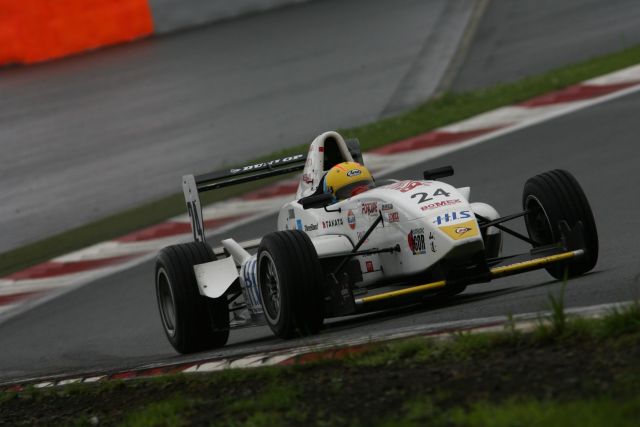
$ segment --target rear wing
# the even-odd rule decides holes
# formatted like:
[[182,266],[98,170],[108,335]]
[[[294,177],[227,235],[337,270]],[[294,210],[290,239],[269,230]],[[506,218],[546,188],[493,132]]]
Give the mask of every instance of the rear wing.
[[183,191],[192,228],[193,236],[195,241],[205,242],[204,224],[199,194],[203,192],[253,181],[303,170],[306,160],[307,154],[298,154],[265,162],[199,175],[183,175]]

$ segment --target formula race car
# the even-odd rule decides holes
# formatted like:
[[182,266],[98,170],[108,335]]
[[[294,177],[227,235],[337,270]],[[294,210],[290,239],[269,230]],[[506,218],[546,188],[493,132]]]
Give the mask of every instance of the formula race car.
[[[555,170],[532,177],[524,185],[522,211],[503,217],[487,203],[470,202],[470,187],[456,188],[438,179],[454,174],[450,166],[425,171],[420,180],[363,180],[347,194],[338,198],[334,186],[328,184],[337,165],[348,165],[338,178],[346,180],[367,175],[357,139],[345,141],[336,131],[319,135],[311,144],[308,153],[208,174],[183,176],[183,188],[195,242],[166,247],[158,254],[155,271],[156,292],[163,327],[171,344],[179,353],[191,353],[226,345],[231,328],[267,324],[276,336],[286,338],[315,334],[320,331],[325,319],[385,308],[394,303],[407,303],[428,298],[448,298],[462,292],[467,285],[544,267],[556,280],[580,275],[594,268],[598,255],[598,240],[596,227],[589,203],[575,178],[564,170]],[[230,239],[222,241],[222,247],[213,249],[206,241],[199,192],[301,170],[302,174],[295,198],[280,208],[276,230],[257,240],[241,243]],[[528,253],[501,256],[502,238],[506,233],[533,246]],[[504,222],[523,217],[529,235],[519,233],[505,226]]]

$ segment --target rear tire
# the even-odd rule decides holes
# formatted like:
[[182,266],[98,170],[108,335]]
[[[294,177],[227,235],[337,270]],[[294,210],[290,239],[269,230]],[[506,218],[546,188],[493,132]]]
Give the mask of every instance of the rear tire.
[[314,246],[306,233],[296,230],[288,230],[270,233],[263,238],[259,246],[257,272],[265,319],[275,335],[285,339],[316,334],[320,331],[324,318],[322,284],[323,272]]
[[575,227],[578,222],[582,222],[584,233],[585,255],[565,264],[552,265],[546,268],[553,277],[560,280],[565,277],[565,273],[571,278],[585,273],[593,269],[597,261],[599,247],[597,230],[591,209],[584,192],[575,178],[568,172],[564,170],[553,170],[530,178],[525,184],[523,194],[523,209],[531,212],[524,217],[529,237],[540,245],[552,244],[561,240],[560,221],[566,221],[570,228]]
[[200,242],[189,243],[170,246],[161,250],[157,257],[155,271],[157,300],[161,319],[166,336],[177,352],[185,354],[217,348],[225,345],[229,335],[229,314],[227,298],[226,294],[219,298],[214,299],[203,296],[199,293],[193,266],[215,260],[215,255],[207,244]]

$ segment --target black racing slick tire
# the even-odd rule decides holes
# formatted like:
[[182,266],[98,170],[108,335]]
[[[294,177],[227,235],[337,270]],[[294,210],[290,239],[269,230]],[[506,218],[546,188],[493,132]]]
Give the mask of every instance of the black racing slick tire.
[[258,252],[257,277],[263,303],[264,316],[270,328],[276,336],[284,339],[315,334],[320,331],[324,319],[322,282],[323,272],[315,248],[307,234],[297,230],[271,232],[261,240]]
[[524,218],[529,236],[539,246],[556,243],[561,240],[560,223],[564,220],[571,229],[579,222],[583,222],[585,253],[582,257],[570,261],[565,264],[552,265],[546,268],[549,273],[558,280],[578,276],[592,270],[597,262],[599,246],[596,224],[588,201],[581,187],[575,178],[568,172],[564,170],[554,170],[531,177],[525,184],[523,194],[523,209],[528,212]]
[[157,300],[162,323],[166,336],[171,344],[179,353],[186,354],[222,347],[226,344],[229,334],[229,312],[226,294],[219,298],[213,299],[201,295],[198,288],[193,266],[215,260],[215,255],[207,244],[200,242],[194,242],[166,247],[159,252],[156,260],[155,275]]

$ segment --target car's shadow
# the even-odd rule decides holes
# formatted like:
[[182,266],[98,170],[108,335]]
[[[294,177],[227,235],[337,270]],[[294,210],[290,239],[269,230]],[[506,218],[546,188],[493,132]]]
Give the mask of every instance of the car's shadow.
[[[322,342],[330,335],[338,338],[341,332],[345,332],[374,325],[382,322],[402,319],[423,313],[434,312],[439,310],[450,309],[476,302],[484,301],[507,295],[520,293],[561,284],[563,281],[553,280],[546,281],[529,285],[511,286],[499,289],[491,289],[484,291],[476,291],[477,287],[490,285],[484,284],[472,285],[462,294],[446,299],[426,297],[421,301],[378,310],[353,316],[325,320],[325,327],[319,335],[284,341],[272,336],[269,331],[263,336],[235,342],[225,347],[226,350],[240,350],[246,346],[257,347],[267,347],[290,348]],[[580,277],[585,277],[605,273],[604,269],[588,273]]]
[[[324,332],[336,332],[356,327],[360,327],[384,321],[399,319],[421,313],[459,306],[471,303],[490,299],[511,294],[521,293],[562,283],[563,282],[554,279],[526,286],[511,286],[499,289],[476,292],[477,291],[469,292],[473,287],[482,285],[472,285],[466,292],[448,299],[425,297],[422,301],[408,305],[404,305],[364,314],[358,315],[354,317],[346,317],[330,321],[325,324]],[[580,277],[585,277],[600,274],[605,272],[603,269],[585,274]]]

